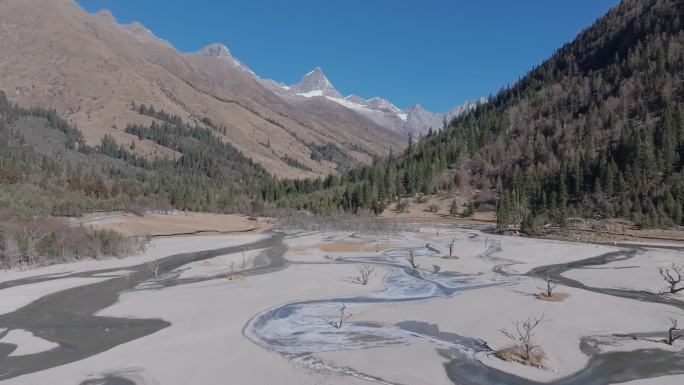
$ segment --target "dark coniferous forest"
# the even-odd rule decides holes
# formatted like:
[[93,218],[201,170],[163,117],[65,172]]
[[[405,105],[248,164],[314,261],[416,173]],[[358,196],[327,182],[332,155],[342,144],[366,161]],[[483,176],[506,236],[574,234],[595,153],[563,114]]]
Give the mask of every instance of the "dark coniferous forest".
[[377,209],[402,197],[451,189],[467,180],[480,194],[476,204],[496,206],[499,228],[534,226],[543,223],[563,224],[570,217],[625,217],[647,227],[681,225],[684,196],[684,71],[684,3],[676,0],[625,0],[546,61],[513,85],[502,89],[485,104],[451,122],[445,129],[410,144],[404,153],[377,160],[370,166],[348,172],[339,178],[333,176],[321,181],[272,181],[263,188],[263,197],[269,202],[317,211],[340,210],[352,211]]

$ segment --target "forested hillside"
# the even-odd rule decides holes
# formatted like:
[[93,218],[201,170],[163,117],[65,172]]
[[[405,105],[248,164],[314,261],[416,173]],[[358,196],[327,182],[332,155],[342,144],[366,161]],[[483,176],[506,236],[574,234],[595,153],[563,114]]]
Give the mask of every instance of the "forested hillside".
[[119,209],[132,210],[159,207],[170,207],[200,211],[236,211],[238,207],[249,207],[249,197],[257,192],[259,183],[271,178],[263,168],[244,156],[232,146],[218,139],[214,132],[221,129],[206,121],[207,128],[186,124],[179,117],[144,106],[136,106],[136,112],[155,118],[150,126],[129,125],[125,132],[155,141],[158,145],[171,149],[178,155],[174,158],[145,158],[133,154],[135,142],[120,144],[106,135],[98,146],[88,146],[80,131],[62,119],[52,110],[19,108],[8,101],[4,93],[0,92],[0,207],[7,209],[10,215],[20,218],[51,215],[78,215],[86,211]]
[[400,155],[376,161],[373,165],[321,181],[284,181],[267,183],[262,192],[265,199],[279,204],[321,211],[334,210],[382,209],[385,203],[421,192],[428,193],[467,183],[477,189],[476,203],[496,205],[500,228],[511,226],[535,227],[543,223],[563,224],[570,217],[625,217],[645,226],[666,226],[682,224],[682,205],[684,198],[684,87],[682,80],[684,65],[684,4],[677,0],[624,0],[607,14],[515,84],[502,90],[485,104],[456,119],[443,131],[423,138]]

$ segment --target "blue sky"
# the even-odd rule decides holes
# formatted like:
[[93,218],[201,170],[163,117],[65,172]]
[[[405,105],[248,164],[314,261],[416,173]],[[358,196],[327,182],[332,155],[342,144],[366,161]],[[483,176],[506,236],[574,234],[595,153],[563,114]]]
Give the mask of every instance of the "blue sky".
[[139,21],[182,51],[194,51],[213,42],[223,42],[235,56],[261,76],[289,83],[295,83],[309,70],[319,65],[340,92],[364,97],[383,96],[402,108],[418,102],[432,111],[445,111],[462,102],[495,93],[499,88],[515,81],[620,1],[616,0],[481,0],[473,1],[445,0],[195,0],[76,0],[88,10],[110,9],[121,23]]

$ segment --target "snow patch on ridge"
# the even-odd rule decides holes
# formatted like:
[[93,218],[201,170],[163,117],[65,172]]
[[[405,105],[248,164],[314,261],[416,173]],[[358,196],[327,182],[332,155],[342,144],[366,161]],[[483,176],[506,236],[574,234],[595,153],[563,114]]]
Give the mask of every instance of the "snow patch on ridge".
[[321,90],[315,90],[311,91],[303,93],[297,93],[297,95],[308,98],[317,97],[323,96],[323,91]]

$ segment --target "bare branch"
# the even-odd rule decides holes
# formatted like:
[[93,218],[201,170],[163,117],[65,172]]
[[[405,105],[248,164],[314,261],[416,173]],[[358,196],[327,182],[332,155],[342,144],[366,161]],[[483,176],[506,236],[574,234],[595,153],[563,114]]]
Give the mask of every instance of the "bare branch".
[[405,259],[409,262],[410,266],[414,269],[416,269],[420,266],[415,262],[414,254],[413,253],[413,249],[410,249],[409,251],[410,255]]
[[160,268],[161,267],[159,261],[154,260],[156,261],[151,261],[147,263],[148,268],[154,275],[156,277],[158,276]]
[[353,277],[345,277],[344,281],[357,284],[363,285],[367,285],[374,274],[376,266],[369,264],[365,264],[356,267],[358,275]]
[[682,281],[682,271],[684,270],[684,266],[676,265],[673,263],[670,268],[664,267],[659,267],[658,269],[661,276],[663,280],[667,282],[669,286],[669,290],[671,294],[675,294],[680,291],[684,290],[684,286],[677,288],[677,287]]
[[231,261],[229,265],[229,276],[228,278],[229,280],[233,280],[233,277],[235,269],[235,262],[233,262]]
[[678,328],[678,323],[676,319],[671,318],[670,320],[671,322],[671,326],[668,330],[667,338],[664,342],[669,345],[671,346],[679,339],[684,337],[684,334],[681,333],[681,329]]
[[522,350],[524,360],[529,360],[534,349],[541,347],[533,343],[534,330],[540,323],[544,322],[544,315],[540,316],[529,316],[526,320],[514,322],[515,330],[513,333],[505,329],[498,330],[506,337],[514,341]]
[[352,316],[352,314],[347,314],[346,311],[347,307],[343,303],[339,310],[339,319],[335,320],[331,320],[323,321],[327,324],[337,329],[341,329],[344,326],[345,322],[349,320]]
[[547,276],[546,278],[545,276],[545,281],[547,285],[546,289],[546,293],[547,297],[551,298],[553,294],[553,290],[557,287],[557,284],[553,283],[553,282],[552,278]]

